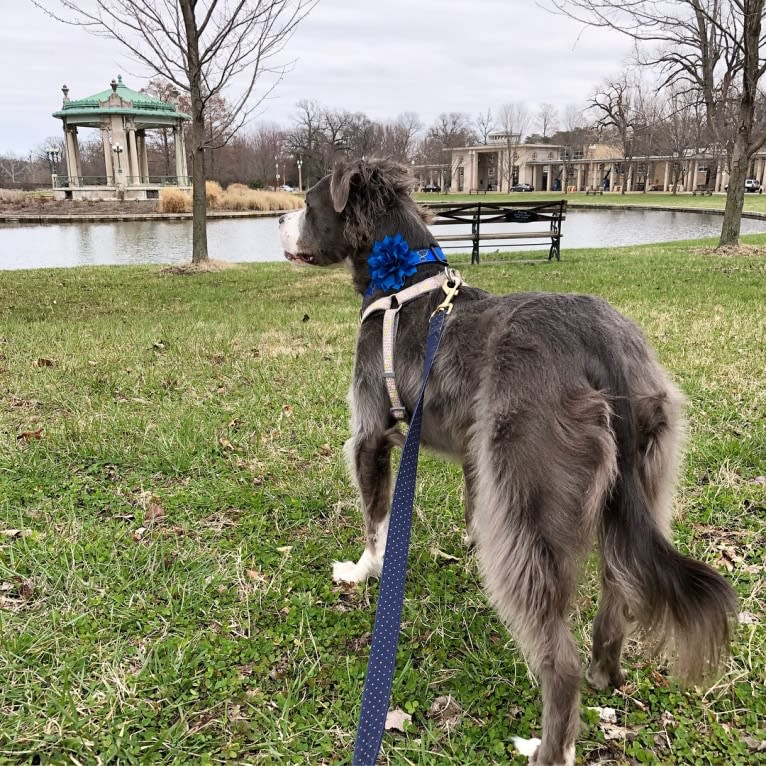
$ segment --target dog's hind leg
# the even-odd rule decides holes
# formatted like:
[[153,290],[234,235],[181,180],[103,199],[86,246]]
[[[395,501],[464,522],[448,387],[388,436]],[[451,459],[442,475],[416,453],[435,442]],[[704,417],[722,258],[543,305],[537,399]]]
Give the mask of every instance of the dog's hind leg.
[[475,536],[473,527],[474,521],[474,510],[476,502],[476,471],[469,461],[463,465],[464,485],[464,514],[466,531],[464,537],[465,544],[470,547],[475,543]]
[[359,561],[336,561],[333,565],[333,577],[334,581],[363,582],[371,576],[380,576],[387,536],[391,489],[391,475],[390,454],[393,446],[401,446],[401,434],[392,428],[373,438],[352,437],[346,444],[344,449],[351,473],[354,478],[361,496],[365,527],[366,547]]
[[[649,509],[659,529],[669,539],[673,500],[685,429],[682,395],[659,368],[645,367],[642,371],[645,376],[650,373],[654,376],[633,399],[637,422],[639,473]],[[591,660],[585,676],[590,685],[598,689],[622,686],[625,676],[620,664],[620,660],[627,624],[630,619],[627,605],[615,583],[615,575],[602,559],[602,596],[593,626],[593,642]],[[646,385],[653,385],[651,392]]]
[[627,607],[619,592],[611,583],[608,571],[602,571],[602,594],[597,614],[593,626],[593,640],[591,660],[586,673],[586,678],[589,684],[596,689],[617,688],[623,685],[625,678],[620,662],[627,621]]
[[602,510],[616,474],[616,451],[610,424],[611,413],[608,401],[600,392],[585,387],[565,394],[549,391],[549,405],[533,401],[509,401],[499,405],[476,429],[475,448],[478,482],[475,525],[479,562],[490,599],[515,636],[533,672],[540,678],[543,698],[542,741],[531,761],[542,766],[573,766],[578,727],[581,669],[577,650],[566,621],[580,560],[593,542]]

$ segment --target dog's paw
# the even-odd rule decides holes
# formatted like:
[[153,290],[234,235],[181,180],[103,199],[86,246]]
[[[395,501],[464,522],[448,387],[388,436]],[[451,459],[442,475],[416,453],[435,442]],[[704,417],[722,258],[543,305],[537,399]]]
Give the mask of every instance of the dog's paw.
[[541,740],[538,738],[525,739],[521,737],[515,736],[512,739],[515,749],[522,755],[526,756],[531,759],[534,757],[541,744]]
[[358,562],[354,563],[353,561],[333,562],[333,580],[337,582],[341,581],[349,583],[363,583],[371,576],[378,577],[382,570],[382,560],[375,557],[371,554],[369,550],[365,550]]
[[593,663],[586,669],[585,676],[586,680],[591,687],[598,690],[604,690],[608,688],[619,688],[624,685],[626,678],[624,671],[620,668],[615,671],[610,671],[604,668],[598,666],[594,663]]
[[355,562],[351,561],[335,561],[333,564],[333,572],[332,577],[334,582],[358,583],[363,579],[360,575],[359,568]]

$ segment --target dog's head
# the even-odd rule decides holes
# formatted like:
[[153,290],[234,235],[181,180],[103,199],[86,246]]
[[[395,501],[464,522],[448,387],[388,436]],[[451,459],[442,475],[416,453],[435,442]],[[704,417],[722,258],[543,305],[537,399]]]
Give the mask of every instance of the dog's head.
[[401,233],[413,248],[428,247],[434,242],[424,222],[424,218],[410,194],[414,185],[406,167],[394,161],[379,159],[339,162],[332,172],[307,191],[305,209],[280,217],[280,234],[286,258],[294,263],[324,266],[346,262],[352,270],[357,288],[367,282],[367,258],[374,242],[388,235]]

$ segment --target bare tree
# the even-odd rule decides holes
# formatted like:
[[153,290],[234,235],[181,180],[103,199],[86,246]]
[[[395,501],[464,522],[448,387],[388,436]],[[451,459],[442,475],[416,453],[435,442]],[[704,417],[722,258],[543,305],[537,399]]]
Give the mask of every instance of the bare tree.
[[[211,103],[220,98],[229,85],[236,81],[238,94],[230,101],[230,115],[215,141],[233,136],[284,75],[285,66],[274,66],[274,57],[281,53],[295,28],[318,0],[131,0],[96,0],[86,5],[77,0],[32,0],[36,5],[53,18],[117,40],[125,46],[134,57],[189,97],[192,117],[193,241],[192,262],[197,263],[208,261],[206,221],[205,152],[212,143],[206,115]],[[274,80],[265,90],[255,91],[265,75],[271,75]]]
[[[637,87],[628,74],[623,74],[621,77],[608,82],[591,99],[591,108],[596,114],[596,124],[606,138],[611,138],[624,160],[621,173],[624,177],[621,192],[625,194],[629,181],[633,175],[633,159],[636,147],[635,134],[639,121],[637,106]],[[615,179],[611,179],[610,183],[614,184]]]
[[480,143],[484,145],[488,144],[488,138],[495,128],[495,124],[490,107],[485,113],[481,113],[475,118],[474,123],[476,127],[476,132]]
[[576,186],[575,167],[575,161],[581,159],[586,156],[588,147],[596,141],[596,129],[585,121],[583,110],[570,103],[566,108],[564,114],[564,128],[553,135],[552,140],[554,144],[561,146],[561,159],[563,166],[562,190],[566,193],[569,186]]
[[552,5],[564,14],[590,25],[615,29],[636,41],[636,55],[639,63],[658,68],[662,75],[661,88],[675,83],[696,96],[704,106],[706,123],[716,142],[726,150],[730,175],[729,187],[719,246],[738,244],[744,197],[744,183],[753,156],[766,141],[766,125],[757,125],[754,118],[758,99],[758,87],[766,69],[766,43],[762,28],[765,0],[671,0],[661,3],[650,0],[551,0]]
[[526,106],[522,103],[513,102],[502,105],[498,118],[498,126],[503,135],[503,141],[505,146],[504,161],[498,171],[498,176],[504,180],[507,190],[518,180],[515,176],[516,170],[517,149],[523,138],[529,123],[529,116]]
[[537,126],[542,134],[543,138],[549,138],[553,132],[557,131],[558,125],[558,113],[557,109],[553,104],[547,103],[542,103],[538,111],[537,118]]

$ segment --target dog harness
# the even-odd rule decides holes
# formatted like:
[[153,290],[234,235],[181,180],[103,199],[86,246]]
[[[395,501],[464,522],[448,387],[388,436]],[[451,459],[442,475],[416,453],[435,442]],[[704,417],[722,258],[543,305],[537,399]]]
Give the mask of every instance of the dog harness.
[[398,325],[398,311],[408,302],[441,288],[446,294],[445,301],[437,308],[437,312],[443,307],[449,313],[452,307],[452,300],[464,282],[458,271],[447,267],[444,272],[417,283],[397,293],[377,299],[364,310],[361,317],[362,324],[371,314],[384,311],[383,321],[382,344],[384,369],[383,376],[391,404],[390,413],[398,421],[406,421],[408,413],[403,404],[396,385],[394,364],[395,342]]

